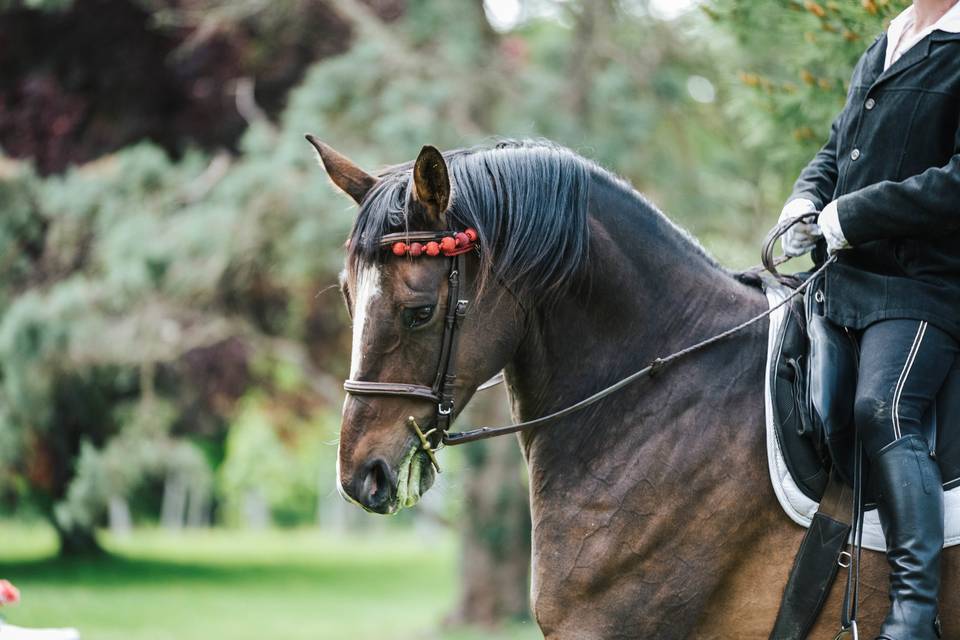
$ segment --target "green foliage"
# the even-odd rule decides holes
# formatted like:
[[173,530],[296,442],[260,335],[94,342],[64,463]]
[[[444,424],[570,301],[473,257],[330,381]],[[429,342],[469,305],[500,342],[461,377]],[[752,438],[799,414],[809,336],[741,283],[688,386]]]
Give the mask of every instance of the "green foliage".
[[[314,293],[333,280],[350,217],[341,200],[333,198],[301,138],[298,153],[283,145],[239,160],[190,154],[176,162],[151,145],[138,145],[60,176],[38,181],[28,170],[14,164],[0,184],[3,212],[0,234],[6,277],[0,280],[0,440],[3,444],[0,488],[26,498],[27,477],[36,466],[66,468],[66,473],[46,473],[37,487],[63,527],[90,527],[102,518],[107,498],[129,495],[146,477],[187,472],[199,483],[209,482],[195,473],[200,456],[191,443],[172,435],[174,424],[190,433],[208,422],[180,391],[189,372],[188,354],[241,340],[249,356],[270,348],[275,337],[298,349],[319,315],[341,315],[336,295],[317,301]],[[164,407],[162,425],[146,434],[129,399],[159,395],[150,407]],[[201,412],[229,419],[231,405],[199,406]],[[342,355],[333,350],[331,368]],[[203,437],[224,438],[223,431]]]
[[31,274],[31,260],[43,249],[46,219],[36,214],[35,203],[32,201],[36,178],[30,170],[10,164],[2,163],[0,167],[0,205],[4,214],[0,217],[0,271],[4,276],[4,282],[0,282],[0,309],[9,304],[10,289],[20,286],[27,282]]
[[102,448],[96,448],[88,442],[82,443],[76,466],[76,474],[69,487],[66,498],[56,506],[55,514],[57,526],[65,530],[93,530],[103,506],[112,498],[129,496],[147,479],[175,476],[196,491],[209,491],[212,484],[212,475],[206,460],[198,448],[186,440],[170,438],[170,428],[177,416],[176,407],[165,401],[153,400],[134,405],[122,404],[114,411],[120,415],[115,420],[125,428]]
[[745,143],[765,155],[775,170],[793,177],[826,140],[831,122],[843,106],[853,67],[866,48],[884,31],[890,19],[909,5],[909,0],[863,0],[856,2],[809,0],[804,1],[752,2],[748,0],[712,0],[706,10],[716,23],[733,33],[742,49],[742,65],[737,71],[742,90],[736,93],[735,109],[739,117],[751,123]]
[[223,519],[227,524],[238,525],[244,523],[243,512],[251,496],[264,500],[276,524],[289,526],[312,521],[316,516],[318,494],[325,494],[332,485],[329,471],[334,465],[335,448],[328,444],[336,434],[338,423],[337,415],[329,412],[306,420],[293,417],[279,404],[257,394],[245,399],[232,422],[226,444],[226,457],[219,471],[219,494],[223,500]]

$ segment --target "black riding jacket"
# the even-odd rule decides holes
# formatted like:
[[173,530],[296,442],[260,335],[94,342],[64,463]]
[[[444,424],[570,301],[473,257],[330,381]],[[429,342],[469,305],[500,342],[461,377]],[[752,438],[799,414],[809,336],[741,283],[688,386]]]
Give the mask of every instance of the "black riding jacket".
[[806,197],[820,209],[837,199],[840,226],[852,248],[838,252],[838,261],[824,273],[825,315],[838,324],[859,329],[881,319],[902,318],[926,320],[960,339],[960,34],[933,31],[883,72],[887,37],[883,34],[867,49],[854,70],[845,108],[833,123],[829,139],[797,179],[791,198]]

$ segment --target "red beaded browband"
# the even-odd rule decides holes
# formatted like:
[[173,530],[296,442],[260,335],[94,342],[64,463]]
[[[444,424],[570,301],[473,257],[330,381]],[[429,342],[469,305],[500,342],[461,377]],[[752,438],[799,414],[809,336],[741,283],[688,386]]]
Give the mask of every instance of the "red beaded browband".
[[462,232],[401,232],[384,235],[379,242],[380,247],[389,247],[394,255],[416,257],[423,255],[433,257],[441,255],[448,257],[452,257],[466,253],[477,247],[478,237],[477,231],[471,227]]

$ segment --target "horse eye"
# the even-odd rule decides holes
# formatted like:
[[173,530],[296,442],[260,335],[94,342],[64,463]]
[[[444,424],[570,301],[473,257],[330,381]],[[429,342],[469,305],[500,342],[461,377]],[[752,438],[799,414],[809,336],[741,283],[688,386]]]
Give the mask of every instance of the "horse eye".
[[433,315],[434,309],[433,305],[408,308],[404,308],[403,313],[403,323],[405,327],[411,329],[419,327],[429,322]]

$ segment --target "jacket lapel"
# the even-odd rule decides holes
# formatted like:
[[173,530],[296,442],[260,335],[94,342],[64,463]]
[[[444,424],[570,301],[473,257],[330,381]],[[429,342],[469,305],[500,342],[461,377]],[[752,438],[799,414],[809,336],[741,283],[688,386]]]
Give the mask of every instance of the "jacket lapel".
[[[874,86],[884,82],[898,75],[925,60],[930,54],[933,43],[938,42],[960,41],[960,33],[947,32],[938,30],[928,35],[908,51],[887,70],[875,76]],[[873,63],[872,68],[881,71],[885,60],[887,39],[883,36],[884,46],[877,46],[873,53]]]
[[933,34],[930,34],[911,48],[904,54],[875,80],[874,87],[900,74],[923,61],[929,56],[931,42]]
[[887,43],[887,35],[884,33],[877,37],[873,44],[867,49],[867,55],[864,66],[864,75],[861,83],[869,86],[876,82],[882,72],[885,59]]
[[949,32],[937,30],[930,35],[932,42],[937,42],[960,41],[960,32]]

